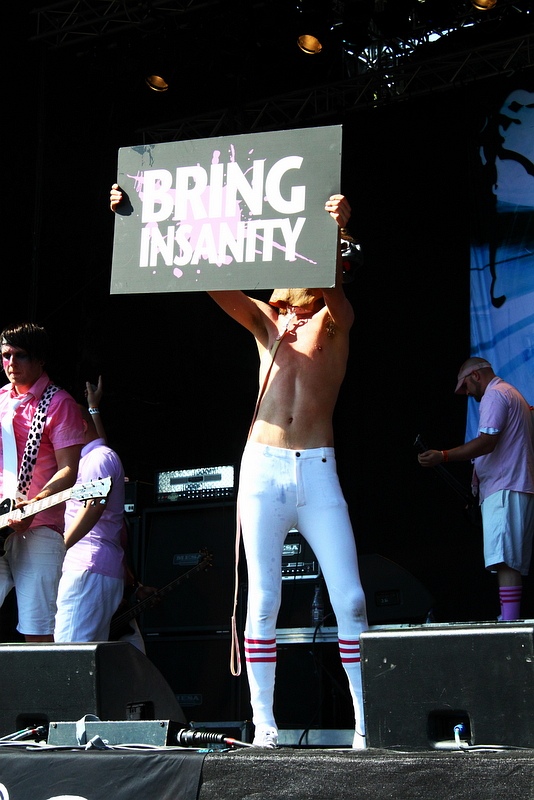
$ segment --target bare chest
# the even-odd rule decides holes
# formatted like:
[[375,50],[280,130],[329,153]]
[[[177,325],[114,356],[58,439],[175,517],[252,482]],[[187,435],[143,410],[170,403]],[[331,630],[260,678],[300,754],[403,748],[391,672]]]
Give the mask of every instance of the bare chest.
[[312,357],[321,353],[334,344],[335,328],[327,314],[309,318],[297,318],[291,321],[285,330],[284,326],[279,334],[280,358],[285,353],[291,359],[291,353],[306,355]]

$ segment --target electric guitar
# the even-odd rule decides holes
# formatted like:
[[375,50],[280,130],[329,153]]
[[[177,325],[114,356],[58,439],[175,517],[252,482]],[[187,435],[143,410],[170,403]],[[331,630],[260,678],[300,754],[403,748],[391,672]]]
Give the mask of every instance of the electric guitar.
[[[480,507],[477,498],[460,483],[449,471],[442,463],[432,467],[463,501],[464,505],[464,512],[469,522],[475,526],[480,527],[482,523]],[[414,445],[420,454],[430,449],[423,440],[419,433],[414,441]]]
[[15,502],[7,497],[0,505],[0,556],[5,552],[4,546],[7,539],[14,531],[7,525],[9,520],[19,521],[72,498],[81,501],[95,500],[99,498],[106,498],[111,490],[112,479],[108,477],[103,479],[99,479],[75,486],[50,496],[30,503],[18,509],[14,508]]
[[122,611],[122,603],[112,618],[110,625],[110,632],[109,637],[110,641],[116,641],[126,633],[132,632],[129,622],[138,616],[145,610],[153,605],[155,599],[163,596],[171,591],[194,574],[203,570],[212,565],[212,555],[205,548],[199,552],[199,562],[193,567],[186,572],[171,581],[164,586],[126,610]]

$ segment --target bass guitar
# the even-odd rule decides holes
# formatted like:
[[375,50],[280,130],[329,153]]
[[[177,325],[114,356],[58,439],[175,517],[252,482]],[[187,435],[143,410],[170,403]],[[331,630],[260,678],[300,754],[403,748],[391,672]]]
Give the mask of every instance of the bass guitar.
[[129,622],[136,618],[145,610],[151,607],[157,599],[168,593],[187,580],[194,574],[204,570],[208,567],[212,565],[212,555],[205,548],[198,553],[199,560],[196,565],[147,597],[133,605],[124,612],[121,605],[112,618],[110,625],[110,633],[109,637],[110,641],[116,641],[121,638],[124,634],[133,632]]
[[[477,498],[460,483],[449,471],[443,464],[439,464],[433,468],[454,492],[462,499],[464,506],[464,513],[469,522],[476,527],[481,527],[482,523],[480,507]],[[420,454],[430,449],[423,440],[419,433],[414,442],[414,446]]]
[[0,505],[0,555],[4,555],[6,539],[14,532],[8,525],[9,520],[18,521],[73,498],[82,501],[102,499],[107,497],[111,489],[112,479],[108,477],[77,485],[45,498],[27,504],[17,509],[13,500],[6,498]]

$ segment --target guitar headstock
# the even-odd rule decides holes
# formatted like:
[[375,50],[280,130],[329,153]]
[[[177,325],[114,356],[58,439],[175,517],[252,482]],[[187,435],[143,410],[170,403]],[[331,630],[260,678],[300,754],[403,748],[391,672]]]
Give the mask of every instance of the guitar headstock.
[[212,563],[213,559],[213,554],[209,552],[207,548],[202,548],[199,552],[199,558],[198,569],[204,569],[213,565]]
[[111,489],[112,483],[111,477],[99,479],[73,487],[71,491],[71,497],[77,500],[83,501],[88,500],[107,497]]
[[422,438],[420,434],[418,434],[414,442],[414,447],[416,447],[419,452],[422,453],[426,452],[429,448],[428,447]]

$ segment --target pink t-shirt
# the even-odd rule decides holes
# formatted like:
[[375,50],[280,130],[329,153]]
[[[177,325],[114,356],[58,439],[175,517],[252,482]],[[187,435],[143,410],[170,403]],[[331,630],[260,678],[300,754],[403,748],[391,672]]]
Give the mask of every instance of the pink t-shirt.
[[[57,450],[76,445],[84,445],[84,430],[80,411],[74,399],[65,390],[59,389],[51,399],[31,483],[27,493],[29,499],[37,495],[58,469],[55,454]],[[13,422],[13,427],[17,446],[18,466],[20,466],[32,420],[40,400],[45,390],[52,382],[44,372],[26,395],[16,410]],[[60,531],[64,531],[64,504],[57,504],[37,514],[31,524],[32,528],[42,525],[51,527]],[[0,421],[8,409],[10,398],[15,396],[10,383],[0,389]],[[3,446],[0,435],[0,492],[3,498]]]

